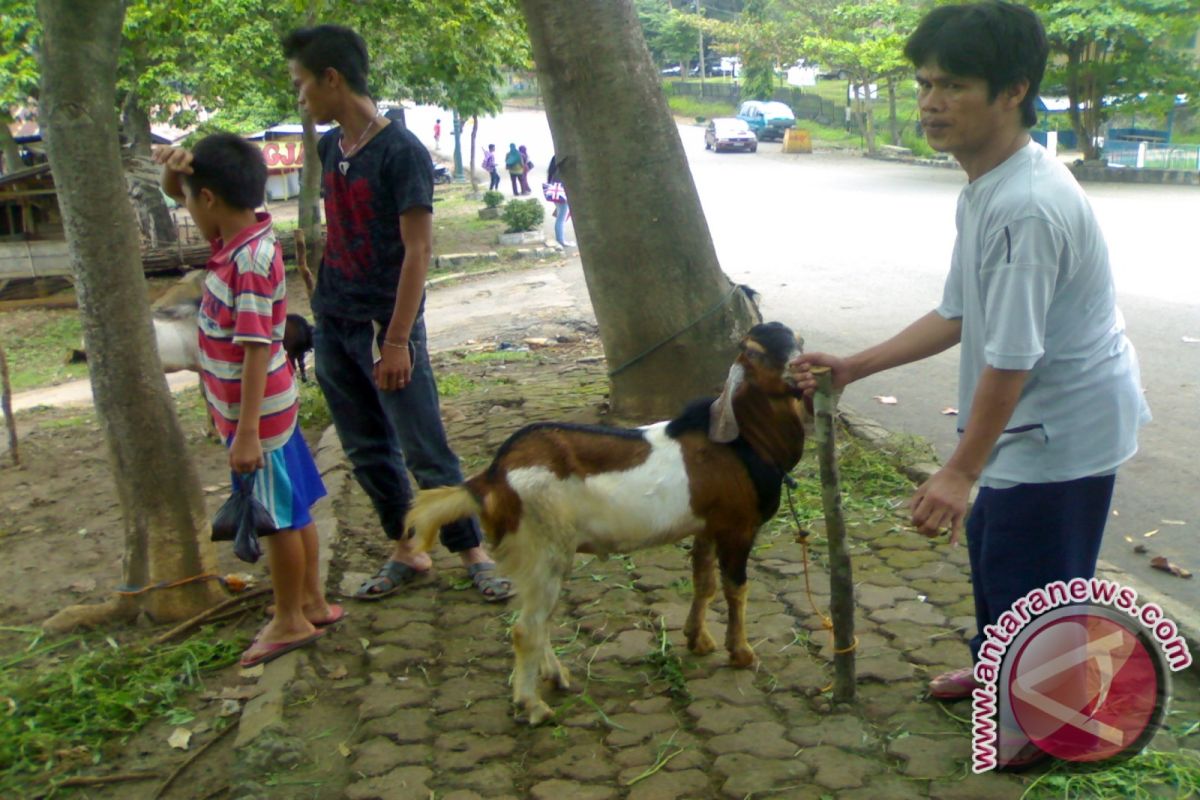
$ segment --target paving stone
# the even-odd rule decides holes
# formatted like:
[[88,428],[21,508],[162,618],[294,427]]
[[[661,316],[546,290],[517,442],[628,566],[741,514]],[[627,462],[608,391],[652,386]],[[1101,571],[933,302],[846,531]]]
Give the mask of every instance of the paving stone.
[[348,786],[344,794],[345,800],[428,800],[430,792],[425,783],[433,777],[432,771],[424,767],[400,767],[384,775],[376,776],[364,781],[359,781]]
[[669,631],[682,631],[687,619],[690,609],[690,603],[686,602],[663,601],[651,604],[650,611],[655,620],[661,620]]
[[943,608],[972,597],[971,587],[967,582],[959,580],[948,580],[943,578],[925,579],[913,581],[911,585],[916,589],[920,598],[924,598],[923,602],[927,602]]
[[924,579],[931,579],[958,583],[966,577],[961,567],[948,561],[937,552],[937,560],[911,567],[901,569],[900,576],[909,582]]
[[700,733],[718,735],[734,733],[748,723],[768,721],[772,718],[769,710],[763,706],[737,706],[714,699],[694,700],[686,709],[687,714],[696,720],[692,728]]
[[671,773],[660,772],[634,785],[627,796],[628,800],[678,800],[682,798],[705,797],[709,795],[709,778],[701,769],[690,769]]
[[772,670],[775,692],[799,693],[809,695],[818,693],[832,681],[832,673],[827,665],[815,660],[800,648],[793,648],[789,653],[795,652],[782,666]]
[[511,734],[519,730],[511,712],[511,705],[508,699],[497,699],[482,700],[468,708],[462,708],[438,715],[436,719],[439,728],[446,731],[457,730],[466,730],[483,734]]
[[949,669],[966,663],[965,652],[966,648],[961,641],[942,640],[908,650],[905,655],[912,663],[928,666],[935,666],[940,668]]
[[819,746],[804,750],[798,757],[800,761],[810,766],[816,772],[812,780],[828,789],[838,790],[855,788],[863,786],[868,776],[879,773],[883,769],[879,763],[829,746]]
[[924,646],[932,642],[947,638],[949,631],[947,626],[941,625],[918,624],[905,620],[898,620],[877,625],[877,630],[883,635],[893,640],[897,648],[902,650]]
[[721,756],[712,765],[711,772],[726,778],[722,784],[721,791],[723,796],[740,800],[748,795],[765,796],[773,791],[782,792],[803,785],[812,774],[812,767],[797,759],[762,759],[746,754],[734,753]]
[[994,772],[987,772],[979,774],[970,774],[964,778],[956,780],[935,780],[930,783],[927,797],[931,800],[1017,800],[1023,796],[1025,788],[1018,777]]
[[894,586],[888,587],[871,584],[859,584],[855,590],[859,606],[874,609],[891,608],[899,601],[906,600],[915,600],[917,593],[909,586]]
[[[977,621],[973,614],[968,615],[954,616],[948,622],[948,627],[961,633],[967,638],[974,636],[977,631]],[[942,610],[947,614],[953,613],[950,606]]]
[[643,662],[656,648],[657,643],[655,635],[645,630],[625,630],[609,641],[596,647],[596,653],[595,660],[601,662],[614,660],[624,664],[639,663]]
[[460,770],[450,774],[440,773],[439,778],[446,780],[451,784],[448,789],[467,789],[479,791],[489,797],[514,792],[513,773],[514,767],[506,763],[491,763],[489,764],[478,764],[469,769]]
[[937,739],[920,736],[908,736],[892,740],[888,747],[888,752],[904,761],[903,773],[913,778],[933,779],[947,777],[962,770],[964,764],[970,760],[970,745],[968,736],[948,737]]
[[863,681],[875,680],[888,683],[913,677],[914,673],[913,665],[904,660],[902,656],[894,651],[890,651],[857,659],[855,667],[858,680]]
[[610,800],[619,796],[616,788],[602,785],[587,785],[575,782],[556,779],[539,783],[531,787],[530,794],[531,800],[565,800],[569,798],[573,800]]
[[885,774],[871,777],[863,787],[838,792],[837,796],[838,800],[924,800],[927,796],[923,789],[922,784],[910,779],[905,779],[898,776]]
[[758,617],[748,616],[747,635],[750,642],[760,648],[759,640],[766,639],[779,645],[787,644],[794,640],[797,626],[795,617],[790,614],[774,613]]
[[482,603],[463,603],[448,605],[436,616],[436,625],[443,631],[452,630],[456,631],[478,619],[491,617],[496,614],[495,608]]
[[917,601],[901,601],[891,608],[870,611],[867,616],[872,620],[881,624],[903,621],[938,626],[945,626],[945,617],[935,606]]
[[512,754],[516,747],[516,742],[512,737],[503,735],[479,735],[462,731],[455,731],[438,736],[435,742],[436,762],[439,772],[469,769],[481,762],[496,758],[503,758]]
[[843,714],[823,717],[818,724],[793,726],[787,735],[788,739],[798,745],[805,747],[814,747],[825,745],[851,750],[863,751],[873,749],[879,741],[874,733],[857,717]]
[[920,679],[890,685],[872,682],[860,684],[857,688],[857,698],[863,714],[869,722],[879,725],[901,711],[921,702],[926,693],[926,680]]
[[426,612],[420,612],[397,610],[387,607],[376,610],[372,617],[369,628],[372,633],[376,634],[407,629],[410,624],[431,624],[434,618],[433,614]]
[[775,721],[750,723],[744,726],[737,732],[713,737],[705,745],[707,750],[718,756],[730,753],[744,753],[766,759],[793,757],[797,751],[797,746],[785,738],[786,729]]
[[[858,645],[856,649],[857,659],[888,653],[895,653],[888,639],[873,626],[870,630],[859,630],[856,634],[858,641]],[[827,634],[819,638],[821,642],[820,657],[828,661],[832,660],[835,647],[831,637]]]
[[392,674],[397,674],[405,672],[407,668],[430,662],[432,658],[430,651],[411,649],[405,646],[399,646],[391,644],[386,644],[379,646],[372,646],[367,651],[367,656],[370,669]]
[[903,550],[896,548],[885,548],[877,552],[878,557],[882,558],[891,568],[898,571],[914,569],[937,559],[936,553],[929,551],[919,551]]
[[471,708],[481,701],[506,696],[510,690],[506,685],[490,676],[468,675],[447,680],[438,685],[432,705],[435,710],[442,713],[464,708]]
[[558,778],[575,781],[586,784],[612,780],[618,771],[607,749],[599,743],[592,743],[569,748],[556,757],[531,764],[530,769],[531,774],[538,777]]
[[876,538],[872,543],[872,547],[877,547],[881,549],[894,548],[908,550],[929,550],[929,544],[926,538],[915,532],[898,530]]
[[398,709],[420,707],[427,704],[431,693],[426,687],[414,687],[410,690],[397,688],[372,686],[360,692],[359,696],[364,698],[359,707],[359,716],[364,722],[389,715]]
[[398,710],[388,715],[369,721],[362,726],[363,737],[376,736],[384,736],[399,744],[408,744],[419,743],[432,737],[432,732],[429,725],[432,714],[429,710],[420,708]]
[[671,706],[671,701],[668,697],[662,696],[657,696],[632,702],[630,705],[633,711],[642,714],[658,713],[668,710]]
[[673,714],[663,713],[646,715],[630,713],[622,713],[609,716],[615,729],[606,737],[606,743],[613,747],[624,747],[642,742],[657,733],[679,728],[679,722]]
[[425,623],[405,623],[404,627],[384,630],[374,634],[372,641],[372,645],[400,644],[405,647],[426,650],[431,650],[441,635],[433,626]]
[[636,570],[637,574],[633,582],[635,587],[643,591],[652,591],[669,587],[681,580],[690,580],[691,575],[690,570],[685,572],[681,569],[671,570],[651,566],[647,567],[640,567]]
[[[879,725],[880,730],[889,736],[905,733],[925,733],[932,732],[949,734],[963,732],[959,725],[951,720],[931,702],[917,703],[909,702],[897,713],[892,715]],[[964,736],[964,742],[969,737]]]
[[754,685],[755,675],[751,670],[724,669],[716,676],[689,683],[689,690],[696,699],[712,698],[736,705],[760,705],[764,699],[762,691]]
[[409,765],[414,762],[406,760],[404,747],[398,746],[388,739],[380,737],[376,737],[355,748],[355,758],[352,764],[353,772],[369,777],[381,775],[401,765]]

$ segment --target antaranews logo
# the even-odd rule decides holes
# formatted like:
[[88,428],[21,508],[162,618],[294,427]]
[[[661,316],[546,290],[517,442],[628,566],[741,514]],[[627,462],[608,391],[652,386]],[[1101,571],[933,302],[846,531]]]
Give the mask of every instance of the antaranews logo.
[[980,685],[973,692],[973,772],[979,773],[1025,761],[1031,745],[1056,758],[1074,761],[1097,761],[1140,750],[1158,729],[1166,713],[1170,692],[1170,673],[1192,665],[1190,650],[1175,625],[1156,604],[1137,605],[1137,591],[1106,580],[1077,578],[1031,591],[986,629],[973,674]]

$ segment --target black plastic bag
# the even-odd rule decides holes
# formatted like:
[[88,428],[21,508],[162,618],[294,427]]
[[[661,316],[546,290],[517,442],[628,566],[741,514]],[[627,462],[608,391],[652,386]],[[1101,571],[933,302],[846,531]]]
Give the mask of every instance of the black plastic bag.
[[277,531],[274,521],[267,510],[253,495],[256,472],[234,477],[232,494],[217,512],[212,521],[212,541],[234,541],[234,553],[239,559],[254,564],[262,555],[258,536],[272,534]]

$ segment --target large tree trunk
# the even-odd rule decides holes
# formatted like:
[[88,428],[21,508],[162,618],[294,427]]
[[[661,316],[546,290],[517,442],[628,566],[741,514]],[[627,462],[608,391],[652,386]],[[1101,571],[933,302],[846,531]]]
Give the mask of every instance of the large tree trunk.
[[301,111],[301,118],[303,129],[303,163],[299,199],[299,227],[304,233],[307,262],[311,271],[319,272],[323,250],[320,209],[320,190],[322,178],[322,165],[319,157],[317,145],[318,140],[315,124],[307,111]]
[[[96,410],[106,439],[125,528],[124,583],[130,590],[216,572],[216,552],[207,535],[208,523],[197,473],[191,462],[154,345],[146,286],[139,262],[137,229],[129,203],[111,201],[126,194],[119,148],[115,99],[116,66],[124,4],[117,0],[39,0],[38,11],[43,27],[41,112],[76,283]],[[157,621],[191,617],[221,599],[219,584],[201,579],[173,589],[149,591],[113,605],[124,613],[143,608]]]
[[8,174],[22,169],[24,165],[20,158],[20,149],[11,132],[9,126],[11,119],[6,115],[0,115],[0,151],[3,157],[3,163],[0,167],[0,174]]
[[139,103],[135,92],[129,91],[122,106],[122,129],[129,146],[127,173],[128,192],[137,214],[138,224],[144,238],[154,247],[176,242],[178,236],[174,221],[159,188],[158,169],[151,163],[152,151],[152,139],[150,118]]
[[610,369],[612,408],[620,416],[640,419],[659,418],[676,413],[685,401],[712,392],[721,384],[736,353],[736,343],[757,319],[757,310],[721,270],[673,118],[666,103],[631,0],[522,0],[552,133],[559,172],[566,187],[589,290]]
[[900,146],[902,142],[901,134],[898,125],[896,101],[896,79],[893,77],[887,77],[887,85],[889,112],[889,123],[892,146]]

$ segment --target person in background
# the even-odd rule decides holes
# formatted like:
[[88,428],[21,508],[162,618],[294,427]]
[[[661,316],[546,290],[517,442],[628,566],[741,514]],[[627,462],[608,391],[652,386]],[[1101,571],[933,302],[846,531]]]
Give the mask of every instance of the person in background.
[[489,175],[489,191],[497,190],[500,183],[500,176],[497,167],[495,148],[495,144],[489,144],[485,150],[482,164],[483,168]]
[[510,176],[512,187],[512,193],[514,197],[522,194],[522,184],[524,169],[523,160],[521,154],[514,143],[510,143],[509,149],[506,155],[505,162],[506,169]]
[[532,161],[529,160],[526,146],[522,145],[517,149],[520,155],[522,170],[520,177],[521,195],[527,195],[531,193],[528,177],[530,172],[534,165]]
[[564,186],[559,178],[556,154],[551,160],[547,168],[547,183],[543,185],[546,199],[554,204],[555,236],[557,243],[564,248],[570,246],[565,240],[565,222],[569,214],[569,207]]
[[435,145],[435,150],[440,150],[441,124],[440,118],[435,120],[435,126],[434,124],[433,134]]

